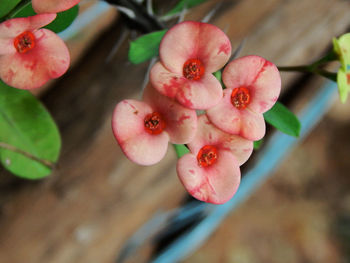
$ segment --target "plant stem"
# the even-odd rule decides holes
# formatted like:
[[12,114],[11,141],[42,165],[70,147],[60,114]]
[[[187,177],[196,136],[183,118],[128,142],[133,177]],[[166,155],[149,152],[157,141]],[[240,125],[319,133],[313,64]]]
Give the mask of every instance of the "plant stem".
[[47,160],[41,159],[27,152],[17,148],[12,145],[2,142],[0,142],[0,148],[1,148],[15,152],[21,154],[30,159],[38,162],[51,169],[53,169],[55,165],[53,162]]
[[333,51],[335,50],[332,50],[323,57],[311,64],[310,67],[314,69],[323,64],[328,62],[338,60],[338,55]]
[[285,71],[289,72],[293,71],[300,72],[314,73],[329,79],[333,81],[336,81],[337,79],[337,75],[336,73],[327,71],[323,69],[317,68],[313,68],[313,66],[311,65],[301,65],[299,66],[294,66],[278,67],[279,71]]
[[331,72],[321,69],[317,69],[314,71],[317,75],[318,74],[335,82],[337,81],[337,73]]
[[298,66],[278,66],[278,69],[281,71],[285,71],[289,72],[290,71],[307,72],[313,72],[310,66],[311,65],[300,65]]
[[337,81],[337,77],[336,73],[327,71],[323,69],[319,68],[319,66],[327,62],[333,61],[338,59],[338,55],[332,50],[323,57],[309,65],[290,66],[286,66],[284,67],[280,66],[277,68],[281,71],[285,71],[289,72],[292,71],[303,72],[314,73],[320,75],[333,81]]

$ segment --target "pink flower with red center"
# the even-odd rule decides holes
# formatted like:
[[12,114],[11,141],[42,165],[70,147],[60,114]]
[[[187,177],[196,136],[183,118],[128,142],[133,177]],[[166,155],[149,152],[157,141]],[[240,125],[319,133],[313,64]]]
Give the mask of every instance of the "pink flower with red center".
[[49,80],[53,78],[58,78],[67,71],[70,61],[70,57],[69,52],[65,44],[56,34],[49,30],[40,28],[50,23],[56,18],[56,14],[43,14],[30,17],[22,18],[16,18],[8,20],[0,24],[0,77],[4,82],[10,86],[21,89],[33,89],[41,86]]
[[44,13],[56,13],[61,12],[67,10],[76,5],[81,1],[79,0],[32,0],[32,5],[35,12],[39,14]]
[[197,116],[195,111],[184,107],[175,101],[163,96],[153,89],[149,84],[144,93],[144,101],[128,100],[124,100],[117,104],[112,117],[112,128],[116,139],[125,155],[132,161],[138,164],[145,165],[151,165],[160,161],[166,153],[169,141],[176,144],[184,144],[190,142],[193,138],[195,134],[197,126]]
[[197,199],[203,201],[216,204],[222,204],[229,200],[236,192],[240,183],[240,165],[244,163],[248,159],[252,152],[253,148],[253,142],[235,135],[228,134],[220,130],[210,123],[206,115],[201,115],[198,119],[198,126],[196,136],[188,145],[190,152],[179,159],[177,165],[177,173],[183,185],[190,194]]
[[207,109],[217,104],[222,97],[222,88],[220,82],[211,74],[224,66],[228,60],[231,54],[231,45],[229,40],[225,34],[217,27],[209,24],[199,22],[187,21],[178,24],[169,30],[162,39],[159,50],[160,62],[156,63],[153,67],[150,74],[150,79],[153,86],[162,94],[169,97],[174,98],[181,104],[188,108],[195,109]]
[[261,57],[257,56],[247,56],[234,60],[225,67],[222,76],[223,81],[227,88],[224,91],[224,95],[220,103],[208,110],[207,113],[208,117],[213,124],[225,132],[232,134],[236,134],[250,140],[259,140],[265,135],[265,123],[263,113],[270,109],[277,101],[281,88],[281,80],[279,72],[275,65]]

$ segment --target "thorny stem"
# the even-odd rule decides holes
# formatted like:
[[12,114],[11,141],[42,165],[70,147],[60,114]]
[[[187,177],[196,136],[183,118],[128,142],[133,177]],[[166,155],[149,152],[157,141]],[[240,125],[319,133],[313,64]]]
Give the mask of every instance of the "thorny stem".
[[47,160],[41,159],[27,152],[17,148],[13,146],[3,142],[0,142],[0,148],[1,148],[15,152],[21,154],[30,159],[38,162],[51,169],[53,169],[55,165],[53,162]]
[[134,17],[123,16],[128,20],[129,27],[135,27],[139,30],[148,33],[155,31],[157,31],[165,28],[165,27],[158,19],[155,15],[151,15],[148,13],[146,8],[141,4],[133,0],[104,0],[104,1],[116,6],[121,6],[126,8],[130,10],[134,13]]

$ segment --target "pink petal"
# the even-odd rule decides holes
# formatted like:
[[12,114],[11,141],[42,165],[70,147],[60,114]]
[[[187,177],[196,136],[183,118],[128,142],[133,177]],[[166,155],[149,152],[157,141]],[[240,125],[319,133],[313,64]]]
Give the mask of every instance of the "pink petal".
[[279,72],[275,65],[261,57],[257,56],[247,56],[234,60],[225,67],[222,77],[226,86],[230,88],[236,88],[242,86],[248,87],[251,93],[251,101],[248,107],[252,110],[258,113],[263,113],[270,109],[276,102],[280,93],[281,87],[281,80]]
[[207,109],[217,104],[222,97],[222,88],[220,82],[211,74],[204,74],[200,80],[189,80],[167,70],[162,64],[158,62],[152,67],[150,74],[150,79],[152,86],[165,96],[172,98],[176,98],[177,101],[184,106],[191,109]]
[[195,110],[188,109],[182,106],[177,102],[162,95],[158,92],[149,84],[146,88],[143,97],[145,102],[146,102],[156,111],[164,118],[166,124],[165,131],[169,134],[170,142],[177,144],[186,144],[190,142],[193,138],[196,132],[197,124],[197,116]]
[[210,166],[204,168],[199,166],[197,159],[195,154],[186,154],[178,160],[177,169],[178,177],[188,192],[195,198],[202,201],[217,204],[221,204],[226,202],[233,197],[237,190],[240,183],[240,171],[238,163],[234,156],[230,152],[224,151],[219,151],[217,162]]
[[159,62],[157,62],[152,68],[150,72],[150,81],[153,87],[159,92],[163,95],[168,97],[173,98],[175,97],[179,89],[183,86],[186,81],[186,79],[178,74],[174,73],[173,73],[168,70]]
[[247,161],[251,154],[253,150],[253,142],[245,139],[239,136],[226,133],[215,127],[208,119],[206,115],[202,115],[198,117],[198,125],[197,132],[195,137],[188,145],[192,153],[193,152],[198,152],[205,145],[211,145],[215,146],[219,149],[229,151],[233,154],[238,161],[239,165],[241,165]]
[[217,27],[209,24],[191,21],[186,21],[181,23],[180,23],[173,27],[166,33],[161,42],[159,52],[161,60],[165,67],[172,72],[182,75],[183,67],[184,63],[189,59],[193,58],[197,58],[201,60],[205,67],[205,71],[208,73],[214,72],[223,67],[228,60],[231,54],[231,45],[229,40],[225,34]]
[[153,109],[146,103],[133,100],[124,100],[118,103],[114,111],[112,119],[112,128],[114,135],[125,155],[132,161],[141,165],[151,165],[160,161],[165,155],[167,150],[169,138],[168,134],[166,132],[156,135],[151,135],[145,131],[144,123],[144,119],[146,115],[153,112]]
[[211,73],[216,71],[222,68],[226,64],[229,59],[231,55],[231,43],[226,34],[217,27],[213,25],[209,24],[201,23],[200,32],[197,40],[199,44],[198,49],[198,58],[204,63],[206,72]]
[[0,56],[3,55],[12,54],[16,52],[16,48],[14,46],[13,39],[11,38],[1,39],[0,37]]
[[232,89],[225,89],[223,92],[223,99],[215,106],[207,110],[207,115],[210,121],[216,126],[220,129],[228,133],[233,134],[239,134],[240,128],[240,111],[235,108],[231,103],[230,97],[231,95]]
[[249,140],[259,140],[264,136],[265,132],[265,124],[264,120],[263,115],[259,113],[255,113],[251,111],[247,108],[243,110],[239,110],[235,108],[232,104],[230,99],[231,97],[232,89],[224,89],[224,96],[220,103],[213,107],[207,110],[207,115],[209,120],[217,127],[225,132],[236,135],[239,135]]
[[249,110],[243,110],[241,113],[241,129],[239,135],[249,140],[255,141],[263,138],[265,134],[266,128],[264,118],[262,114],[253,112],[248,109]]
[[50,23],[56,18],[56,14],[40,14],[42,15],[37,15],[29,17],[19,18],[10,19],[0,24],[0,39],[13,38],[17,36],[25,31],[32,31],[40,28],[45,26]]
[[65,73],[69,67],[70,59],[69,52],[65,44],[56,34],[49,30],[45,29],[41,29],[34,32],[36,38],[35,47],[25,53],[12,53],[14,54],[0,56],[0,78],[9,85],[21,89],[33,89],[41,86],[50,79],[59,77]]
[[40,13],[56,13],[64,11],[74,6],[80,2],[80,0],[32,0],[32,5],[35,12],[39,14]]
[[184,86],[179,89],[176,95],[176,98],[178,102],[188,108],[195,109],[199,109],[203,110],[208,109],[219,103],[222,98],[223,94],[222,87],[219,81],[211,74],[206,74],[199,80],[194,81],[188,80],[186,81]]

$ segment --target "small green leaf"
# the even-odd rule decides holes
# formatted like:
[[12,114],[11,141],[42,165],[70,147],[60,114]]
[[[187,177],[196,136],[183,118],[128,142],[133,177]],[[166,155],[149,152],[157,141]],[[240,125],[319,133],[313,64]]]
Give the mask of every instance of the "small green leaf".
[[[27,154],[24,154],[11,150],[0,147],[0,161],[7,170],[18,176],[29,179],[36,179],[44,177],[51,173],[51,168],[35,159],[45,160],[46,162],[53,163],[58,160],[61,144],[60,136],[56,125],[50,115],[44,107],[29,91],[16,89],[8,86],[1,81],[0,82],[0,142],[11,146]],[[35,157],[30,159],[28,155]]]
[[222,89],[225,89],[226,88],[222,80],[222,74],[221,70],[219,70],[213,73],[213,74],[219,81],[221,83]]
[[347,71],[347,65],[350,65],[350,33],[346,33],[338,38],[339,39],[333,38],[333,46],[334,52],[338,54],[343,70]]
[[[46,26],[44,28],[48,29],[56,33],[58,33],[70,26],[77,16],[79,12],[79,6],[77,5],[73,7],[72,8],[62,12],[58,13],[56,19]],[[23,5],[10,16],[13,17],[25,17],[37,15],[33,9],[31,2],[29,2]]]
[[282,104],[278,102],[276,102],[276,103],[270,110],[263,114],[266,121],[267,122],[282,132],[292,136],[298,137],[300,133],[301,125],[297,117],[287,108]]
[[8,14],[11,10],[15,8],[17,4],[21,2],[21,0],[1,0],[0,17],[1,18]]
[[78,15],[79,11],[79,6],[77,5],[73,7],[72,8],[62,12],[58,13],[56,19],[48,25],[44,27],[56,33],[62,32],[64,30],[70,26]]
[[349,84],[350,76],[350,72],[346,73],[341,67],[338,71],[337,76],[337,82],[340,99],[342,103],[345,103],[347,99],[348,95],[348,94],[350,91],[350,82]]
[[334,52],[338,55],[341,66],[338,71],[337,76],[338,92],[339,90],[340,99],[342,103],[345,103],[347,99],[348,95],[350,91],[350,33],[347,33],[339,37],[339,39],[333,38],[333,46]]
[[222,74],[220,70],[217,71],[212,74],[221,82],[222,78]]
[[332,40],[333,45],[333,49],[335,53],[339,55],[340,53],[340,47],[338,41],[338,39],[334,37]]
[[263,143],[263,139],[256,141],[253,142],[253,144],[254,150],[258,150],[261,146]]
[[174,147],[177,155],[178,157],[179,158],[188,153],[189,153],[189,149],[184,145],[180,144],[173,144]]
[[207,0],[180,0],[176,6],[165,15],[172,15],[180,12],[186,7],[188,9],[196,6],[206,1]]
[[161,30],[144,35],[131,42],[128,56],[130,61],[135,64],[138,64],[158,55],[160,42],[167,30]]

